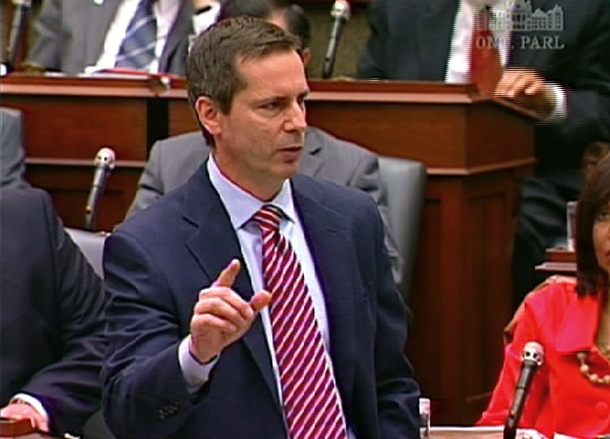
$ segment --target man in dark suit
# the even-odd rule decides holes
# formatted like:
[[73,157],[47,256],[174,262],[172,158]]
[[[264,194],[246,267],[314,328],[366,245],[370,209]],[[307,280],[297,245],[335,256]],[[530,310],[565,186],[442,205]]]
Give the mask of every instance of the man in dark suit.
[[[560,237],[566,237],[566,202],[577,199],[583,183],[580,165],[585,146],[593,141],[608,139],[610,134],[610,3],[606,0],[593,0],[585,6],[574,0],[490,1],[495,40],[491,44],[498,50],[503,72],[495,91],[496,96],[512,100],[537,112],[542,121],[536,128],[535,154],[537,161],[534,175],[526,179],[523,186],[521,212],[515,240],[514,259],[515,304],[541,280],[534,270],[535,265],[543,261],[545,249],[554,245]],[[460,0],[375,0],[370,7],[371,36],[358,65],[358,77],[369,78],[470,82],[468,71],[468,55],[477,8],[481,8],[484,2]],[[541,29],[540,16],[546,17]]]
[[[418,436],[418,388],[402,350],[406,335],[406,320],[392,279],[389,260],[383,241],[383,225],[374,202],[366,194],[297,174],[306,124],[304,104],[308,89],[296,38],[273,25],[248,16],[222,21],[195,39],[186,66],[189,97],[214,152],[186,184],[123,224],[107,241],[104,258],[105,278],[109,301],[107,310],[109,346],[103,372],[105,417],[117,438],[289,438],[413,438]],[[268,221],[270,212],[279,223]]]
[[[60,71],[69,74],[82,73],[88,67],[95,69],[113,68],[131,19],[135,15],[139,0],[45,0],[35,26],[37,36],[28,57],[28,64],[45,70]],[[189,35],[201,30],[211,23],[217,13],[216,1],[206,0],[156,0],[152,6],[157,27],[154,62],[147,71],[170,73],[180,75],[184,75],[184,64],[188,48]],[[212,21],[208,18],[211,12]]]
[[103,352],[105,348],[103,309],[104,303],[101,281],[63,228],[52,207],[50,197],[44,192],[34,189],[0,190],[0,235],[2,239],[0,258],[0,325],[0,374],[2,417],[30,420],[37,429],[62,435],[66,432],[79,433],[87,418],[98,408],[101,397],[100,375]]
[[[386,243],[392,264],[393,275],[397,284],[401,284],[403,274],[402,259],[388,225],[388,212],[385,194],[381,193],[379,182],[378,161],[376,154],[355,144],[341,140],[319,129],[308,127],[305,134],[304,153],[301,159],[299,172],[306,175],[362,190],[369,194],[377,203],[386,229]],[[197,132],[176,136],[156,142],[151,149],[150,157],[139,181],[135,198],[126,215],[127,218],[151,205],[164,195],[184,184],[196,171],[208,156],[210,148],[201,134]],[[228,18],[245,15],[265,19],[292,33],[300,38],[304,63],[306,67],[310,56],[309,44],[311,37],[310,24],[302,8],[284,0],[225,0],[222,5],[219,14],[219,19]]]
[[24,162],[25,158],[25,154],[22,144],[22,118],[21,113],[17,110],[6,108],[0,108],[0,190],[24,187],[29,187],[24,178],[25,166]]

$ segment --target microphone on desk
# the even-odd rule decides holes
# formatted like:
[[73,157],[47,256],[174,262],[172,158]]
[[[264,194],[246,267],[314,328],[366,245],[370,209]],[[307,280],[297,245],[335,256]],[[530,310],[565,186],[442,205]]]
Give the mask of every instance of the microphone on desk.
[[521,357],[522,361],[520,374],[515,387],[513,402],[510,408],[504,428],[503,439],[515,439],[517,431],[518,424],[520,420],[532,380],[537,370],[544,363],[544,349],[538,342],[529,342],[524,345]]
[[325,79],[329,79],[332,75],[334,67],[338,45],[344,29],[345,25],[351,16],[350,11],[350,6],[347,0],[336,0],[331,10],[331,16],[333,19],[333,24],[325,57],[323,65],[322,78]]
[[5,53],[5,61],[3,66],[7,73],[16,69],[17,57],[23,33],[29,12],[31,8],[32,4],[31,0],[12,0],[12,2],[15,6],[8,42]]
[[85,229],[94,231],[95,225],[95,221],[97,213],[97,208],[105,187],[108,177],[114,168],[115,166],[115,153],[110,147],[103,147],[98,151],[94,160],[95,171],[85,210]]

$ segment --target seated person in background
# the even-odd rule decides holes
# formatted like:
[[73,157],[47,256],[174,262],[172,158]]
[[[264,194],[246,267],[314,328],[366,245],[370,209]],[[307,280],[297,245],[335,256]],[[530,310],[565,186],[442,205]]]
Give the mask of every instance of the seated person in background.
[[[566,202],[577,199],[584,183],[580,167],[584,146],[595,140],[610,140],[610,2],[606,0],[589,0],[585,9],[579,0],[556,0],[547,3],[541,2],[502,0],[374,0],[370,3],[369,16],[371,35],[358,66],[358,77],[363,78],[424,81],[444,81],[450,83],[476,83],[483,92],[511,100],[537,112],[545,122],[537,125],[535,133],[535,156],[537,160],[534,174],[524,180],[521,196],[521,206],[514,243],[513,275],[515,307],[542,279],[534,267],[544,261],[545,250],[567,234]],[[532,17],[541,14],[560,19],[549,29],[534,28]],[[491,23],[493,29],[475,39],[477,23]],[[513,29],[512,16],[518,20]]]
[[[355,144],[340,140],[329,134],[313,127],[307,127],[305,135],[305,150],[300,163],[300,173],[339,184],[360,189],[368,193],[377,202],[386,230],[386,242],[392,263],[393,275],[397,283],[401,280],[402,272],[402,262],[388,228],[386,199],[380,192],[377,158],[375,154]],[[176,136],[153,144],[148,162],[140,179],[136,196],[125,217],[128,218],[157,201],[160,197],[185,183],[204,161],[210,152],[209,144],[200,132]],[[265,19],[294,34],[299,37],[302,45],[304,62],[309,61],[310,24],[302,8],[283,0],[226,0],[221,8],[219,19],[241,16],[250,16]]]
[[44,0],[40,14],[35,23],[36,38],[29,54],[27,64],[32,67],[72,74],[82,73],[88,66],[94,70],[118,68],[183,75],[190,36],[208,27],[215,20],[219,2],[212,0]]
[[65,432],[79,433],[87,418],[99,408],[101,397],[100,370],[105,347],[103,306],[104,299],[101,281],[78,248],[66,233],[52,206],[50,197],[39,189],[0,190],[0,234],[2,241],[0,256],[0,396],[0,416],[15,419],[29,419],[36,429],[62,436]]
[[29,187],[24,179],[25,167],[24,161],[25,155],[22,143],[22,117],[20,111],[7,108],[0,108],[0,190],[24,187]]
[[583,172],[587,180],[590,178],[599,162],[607,155],[610,153],[610,143],[601,141],[597,141],[588,145],[585,149],[583,156]]
[[503,369],[489,405],[478,424],[482,426],[503,425],[513,399],[515,384],[520,371],[522,349],[527,342],[534,341],[542,345],[545,352],[545,361],[534,376],[519,427],[535,429],[550,438],[556,433],[578,438],[591,438],[604,434],[610,434],[610,193],[610,155],[602,160],[589,180],[578,202],[576,246],[577,264],[577,282],[554,283],[531,295],[525,301],[523,313],[517,322],[513,341],[506,346]]

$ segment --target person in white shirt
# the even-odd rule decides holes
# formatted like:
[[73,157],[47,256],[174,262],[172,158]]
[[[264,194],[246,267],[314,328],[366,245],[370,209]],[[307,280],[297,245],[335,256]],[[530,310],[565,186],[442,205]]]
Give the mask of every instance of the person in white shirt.
[[515,285],[514,306],[518,305],[524,296],[542,280],[534,267],[544,260],[544,251],[566,235],[566,202],[577,199],[584,183],[580,165],[585,146],[593,141],[610,140],[610,3],[606,0],[590,0],[585,7],[576,0],[437,0],[423,2],[418,0],[373,0],[369,10],[371,35],[358,64],[358,77],[370,78],[461,83],[470,82],[470,64],[469,53],[474,33],[475,15],[484,8],[490,11],[492,36],[490,45],[497,49],[500,64],[499,81],[492,92],[495,96],[512,100],[538,113],[541,120],[535,130],[535,155],[537,162],[534,175],[525,179],[521,197],[522,205],[514,244],[513,279]]
[[153,60],[141,69],[151,73],[169,73],[182,76],[190,38],[205,29],[216,20],[220,4],[215,0],[44,0],[40,14],[35,23],[36,38],[26,61],[27,67],[73,74],[115,68],[122,45],[141,2],[150,2],[155,26]]

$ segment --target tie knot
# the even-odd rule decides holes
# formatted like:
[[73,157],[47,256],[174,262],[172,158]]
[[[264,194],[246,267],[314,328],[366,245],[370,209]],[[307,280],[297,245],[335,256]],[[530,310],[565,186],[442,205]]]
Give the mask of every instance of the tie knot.
[[255,213],[252,218],[257,222],[263,231],[277,231],[279,228],[279,226],[283,213],[281,209],[275,206],[268,204],[263,206],[260,210]]

